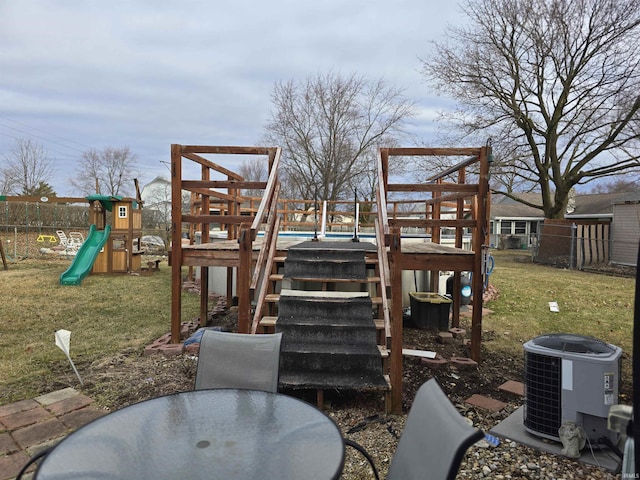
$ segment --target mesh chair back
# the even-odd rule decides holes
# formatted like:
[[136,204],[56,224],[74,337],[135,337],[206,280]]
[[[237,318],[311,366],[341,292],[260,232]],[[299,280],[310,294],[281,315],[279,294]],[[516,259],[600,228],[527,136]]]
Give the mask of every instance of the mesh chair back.
[[195,385],[195,389],[226,388],[238,388],[277,392],[278,384],[278,374],[282,333],[268,334],[243,334],[206,330],[201,338]]
[[390,465],[387,480],[408,480],[428,478],[432,480],[451,480],[455,479],[464,454],[471,445],[484,437],[483,431],[475,428],[461,415],[443,392],[435,379],[431,379],[419,388],[410,411],[395,454]]

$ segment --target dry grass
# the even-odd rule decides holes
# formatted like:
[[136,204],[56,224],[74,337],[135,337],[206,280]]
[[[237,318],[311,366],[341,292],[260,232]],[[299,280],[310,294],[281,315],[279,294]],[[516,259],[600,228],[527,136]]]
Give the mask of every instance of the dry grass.
[[[500,292],[499,299],[486,305],[495,313],[483,319],[483,331],[487,333],[486,348],[522,353],[521,344],[539,335],[550,333],[572,333],[591,336],[621,347],[630,357],[632,350],[633,312],[635,288],[635,279],[561,269],[529,263],[521,253],[506,251],[493,252],[495,259],[495,269],[489,280]],[[557,301],[560,311],[556,313],[550,311],[549,304]]]
[[[57,372],[69,368],[65,355],[54,345],[54,331],[63,328],[71,331],[71,354],[77,365],[87,364],[131,349],[140,351],[148,344],[170,330],[171,281],[169,268],[165,262],[158,273],[143,276],[133,275],[87,276],[80,286],[59,286],[59,276],[68,267],[70,260],[40,258],[11,264],[8,271],[0,270],[0,291],[3,295],[0,322],[0,404],[23,399],[38,393],[40,385],[48,383]],[[198,298],[193,295],[183,294],[183,319],[189,319],[198,314]]]
[[[65,356],[54,344],[54,331],[61,328],[72,330],[72,356],[81,371],[89,371],[92,364],[111,362],[125,351],[127,357],[139,355],[147,344],[170,330],[170,268],[163,262],[160,271],[148,276],[115,275],[86,277],[81,286],[59,286],[59,275],[68,267],[70,260],[40,258],[27,260],[11,265],[8,271],[0,270],[0,289],[2,296],[0,315],[0,404],[27,398],[50,389],[66,377],[74,378]],[[556,269],[523,261],[522,252],[495,251],[496,265],[490,281],[500,292],[499,298],[487,305],[494,313],[483,318],[483,353],[485,357],[522,359],[522,344],[541,333],[564,332],[589,335],[622,347],[624,353],[623,376],[630,378],[633,313],[635,279]],[[183,321],[198,316],[198,297],[183,293]],[[557,301],[560,313],[549,312],[548,301]]]

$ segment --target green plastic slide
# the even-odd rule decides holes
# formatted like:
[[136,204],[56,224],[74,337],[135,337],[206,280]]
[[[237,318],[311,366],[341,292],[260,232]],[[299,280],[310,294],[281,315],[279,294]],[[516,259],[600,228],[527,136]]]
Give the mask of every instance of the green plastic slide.
[[78,251],[69,268],[60,275],[60,285],[80,285],[82,280],[89,274],[99,253],[104,246],[110,234],[111,226],[107,225],[104,230],[97,230],[95,225],[91,224],[88,236]]

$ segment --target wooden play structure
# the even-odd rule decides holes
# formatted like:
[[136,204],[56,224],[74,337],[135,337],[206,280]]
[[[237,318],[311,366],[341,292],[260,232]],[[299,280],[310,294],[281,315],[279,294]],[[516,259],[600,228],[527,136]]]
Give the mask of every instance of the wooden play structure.
[[137,199],[115,196],[91,195],[86,198],[90,204],[90,223],[95,225],[97,231],[103,231],[109,224],[110,232],[92,267],[91,273],[102,274],[137,272],[141,271],[141,257],[143,252],[141,248],[142,226],[142,204]]
[[[487,145],[475,148],[380,148],[377,157],[378,180],[376,198],[368,215],[372,218],[371,248],[365,248],[366,276],[352,282],[359,292],[367,292],[374,310],[373,317],[383,374],[388,383],[386,409],[396,413],[402,410],[403,320],[403,271],[430,272],[431,291],[440,271],[453,271],[453,300],[452,327],[459,327],[461,273],[471,273],[473,292],[483,292],[488,244],[490,203],[488,183],[491,147]],[[319,298],[344,280],[334,277],[318,278],[312,271],[296,274],[289,281],[282,272],[288,256],[300,239],[292,240],[283,230],[278,170],[281,154],[280,147],[245,147],[172,145],[172,245],[170,258],[172,276],[171,343],[181,342],[181,297],[184,267],[200,269],[201,325],[207,324],[209,278],[213,269],[226,271],[227,298],[236,297],[238,306],[238,332],[253,333],[278,330],[281,320],[278,316],[279,303],[285,282],[304,282],[310,280],[322,284],[322,292],[312,293]],[[393,183],[389,181],[390,161],[405,162],[412,157],[463,157],[451,168],[433,173],[427,181],[418,183]],[[268,165],[269,177],[265,182],[250,182],[211,159],[236,155],[263,156]],[[470,357],[479,362],[482,333],[482,294],[473,295],[470,342]],[[399,214],[389,196],[389,192],[412,192],[413,198],[412,216]],[[261,202],[257,209],[250,208],[242,190],[263,190]],[[182,212],[182,191],[189,191],[199,199],[190,213]],[[339,381],[320,388],[317,378],[308,377],[295,388],[305,388],[305,383],[315,389],[344,388]],[[183,231],[200,232],[200,241],[183,244]],[[419,231],[424,237],[414,242],[405,235],[410,231]],[[184,178],[187,172],[201,172],[200,178]],[[453,243],[444,244],[444,231],[448,232]],[[210,238],[210,231],[220,230],[220,238]]]

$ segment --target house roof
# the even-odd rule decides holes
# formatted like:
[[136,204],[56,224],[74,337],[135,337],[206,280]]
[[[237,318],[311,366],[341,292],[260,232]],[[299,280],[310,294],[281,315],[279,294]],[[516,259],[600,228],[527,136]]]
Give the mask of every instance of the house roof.
[[[594,194],[577,194],[575,198],[575,209],[565,216],[569,218],[584,217],[590,217],[595,215],[606,216],[611,216],[613,213],[613,205],[617,203],[640,200],[640,192],[620,192],[618,193]],[[529,218],[533,217],[538,218],[544,217],[544,212],[540,209],[536,208],[520,203],[513,199],[500,194],[496,194],[492,196],[491,205],[491,217]],[[541,195],[538,191],[533,193],[519,193],[515,195],[525,201],[536,204],[541,204]]]

